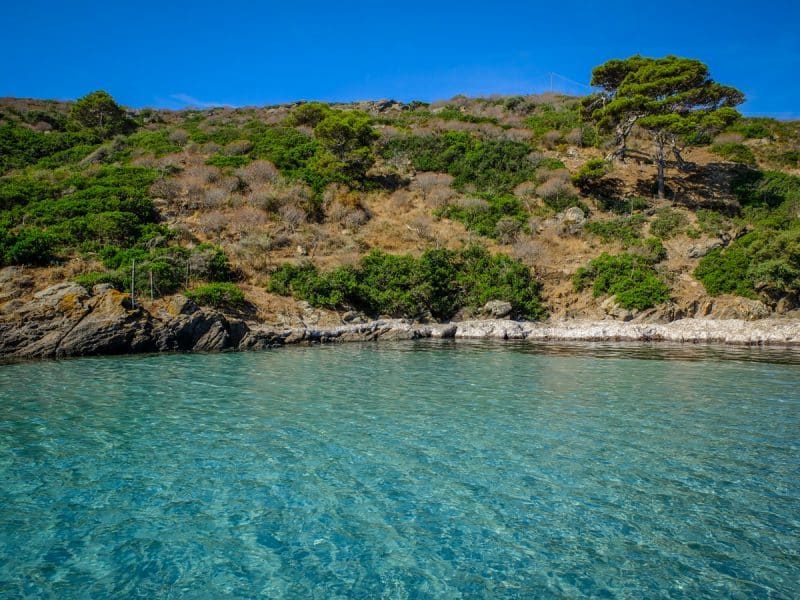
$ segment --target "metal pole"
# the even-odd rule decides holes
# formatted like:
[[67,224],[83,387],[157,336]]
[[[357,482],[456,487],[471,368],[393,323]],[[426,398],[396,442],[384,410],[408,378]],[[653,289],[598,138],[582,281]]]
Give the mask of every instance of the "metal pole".
[[131,286],[131,295],[132,307],[134,308],[136,307],[135,296],[135,259],[132,259],[132,263]]

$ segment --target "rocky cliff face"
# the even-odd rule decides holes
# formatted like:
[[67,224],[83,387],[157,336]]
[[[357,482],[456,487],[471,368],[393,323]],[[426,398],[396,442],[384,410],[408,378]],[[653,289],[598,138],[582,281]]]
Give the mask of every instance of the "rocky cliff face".
[[423,324],[391,319],[350,323],[339,326],[279,328],[265,324],[249,323],[197,305],[183,296],[170,297],[151,312],[133,304],[129,296],[104,285],[95,286],[91,292],[74,283],[59,283],[36,293],[27,301],[13,298],[14,292],[0,286],[6,300],[0,311],[0,358],[56,358],[75,356],[175,351],[215,351],[260,349],[287,344],[430,338],[449,338],[545,341],[550,340],[591,340],[700,342],[795,345],[800,344],[800,320],[787,318],[747,321],[740,319],[680,319],[665,323],[637,320],[559,321],[544,323],[520,322],[499,318],[444,324]]
[[163,304],[159,310],[152,313],[139,306],[133,306],[130,296],[105,285],[97,285],[91,292],[74,283],[60,283],[38,292],[28,301],[13,300],[6,302],[0,315],[0,356],[22,358],[56,358],[70,356],[172,351],[217,351],[229,349],[266,347],[274,343],[266,332],[251,336],[249,327],[241,320],[230,318],[217,311],[199,307],[185,297],[175,296]]

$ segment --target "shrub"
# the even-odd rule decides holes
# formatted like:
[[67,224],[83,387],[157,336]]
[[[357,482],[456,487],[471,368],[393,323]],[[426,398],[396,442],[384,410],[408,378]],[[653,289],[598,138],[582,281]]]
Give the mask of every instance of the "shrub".
[[728,128],[728,131],[736,132],[742,134],[745,138],[752,139],[757,139],[772,138],[772,126],[775,122],[775,119],[752,117],[746,117],[738,120],[735,124]]
[[242,179],[248,186],[252,187],[267,183],[271,183],[278,179],[279,173],[274,164],[266,160],[256,160],[237,170],[236,175]]
[[227,144],[224,149],[224,154],[230,156],[238,156],[246,154],[252,150],[253,146],[252,142],[248,140],[236,140]]
[[737,239],[726,248],[712,251],[701,260],[694,272],[695,277],[701,281],[710,295],[729,293],[756,299],[760,293],[770,297],[776,297],[785,294],[797,294],[800,290],[800,226],[785,230],[775,230],[765,227],[761,227]]
[[16,234],[8,236],[5,242],[6,249],[4,254],[4,263],[13,264],[47,265],[56,258],[55,248],[59,242],[58,238],[49,232],[35,227],[26,227]]
[[446,132],[440,135],[396,137],[388,141],[381,152],[388,158],[406,155],[416,170],[430,172],[447,173],[453,177],[453,186],[463,191],[468,185],[474,187],[477,191],[495,194],[511,193],[515,186],[534,177],[536,168],[542,165],[542,160],[531,158],[532,148],[526,143],[508,140],[480,140],[464,132]]
[[615,296],[616,303],[623,308],[641,310],[652,307],[669,299],[669,288],[658,276],[652,266],[652,260],[648,257],[627,253],[612,255],[605,253],[590,261],[587,267],[580,267],[573,278],[573,285],[578,292],[591,284],[594,298],[606,294]]
[[698,209],[695,214],[696,215],[699,232],[711,236],[719,237],[728,231],[730,227],[730,222],[721,213],[712,210]]
[[282,172],[288,176],[296,178],[301,175],[300,170],[304,168],[309,160],[317,152],[318,144],[314,138],[293,128],[279,127],[271,127],[253,136],[252,140],[254,144],[252,155],[256,158],[265,159],[271,162]]
[[344,266],[328,275],[322,275],[312,263],[305,263],[297,266],[286,263],[279,267],[271,277],[267,288],[270,292],[287,296],[291,295],[306,301],[315,306],[331,308],[336,308],[347,304],[352,301],[357,284],[355,280],[354,272]]
[[101,284],[109,284],[118,290],[125,290],[125,285],[122,277],[119,273],[112,271],[93,271],[80,274],[72,279],[75,282],[90,290],[96,285]]
[[237,168],[242,167],[250,162],[252,160],[249,156],[235,155],[222,155],[218,154],[208,158],[205,163],[220,168]]
[[4,177],[0,178],[0,210],[7,210],[19,205],[19,206],[34,202],[52,200],[58,192],[58,188],[48,181],[24,175]]
[[578,110],[578,105],[575,101],[558,106],[546,103],[536,105],[533,114],[526,119],[525,123],[532,130],[535,137],[541,138],[551,131],[563,132],[565,133],[579,126],[580,124],[580,118]]
[[478,190],[496,194],[509,193],[520,183],[531,178],[537,165],[530,160],[531,148],[526,143],[504,140],[481,141],[474,144],[457,162],[453,163],[448,171],[454,178],[454,186],[463,190],[467,184],[474,185]]
[[518,219],[511,217],[502,217],[496,222],[494,236],[500,243],[512,243],[523,230],[523,223]]
[[580,167],[578,173],[572,176],[572,182],[581,189],[589,189],[594,185],[604,176],[609,172],[610,166],[608,162],[602,159],[590,159]]
[[434,212],[438,216],[462,222],[470,230],[484,236],[496,238],[501,232],[497,229],[500,221],[511,220],[517,222],[519,226],[517,231],[521,230],[527,221],[528,216],[519,200],[513,196],[508,195],[496,196],[486,194],[481,197],[466,198],[456,204],[450,204]]
[[156,131],[140,131],[130,135],[127,139],[127,143],[130,147],[139,149],[154,155],[155,157],[159,157],[176,152],[180,150],[180,145],[171,139],[171,134],[165,130],[160,130]]
[[201,244],[192,249],[180,246],[166,246],[151,248],[138,247],[122,248],[115,246],[106,246],[99,251],[105,267],[117,273],[121,278],[125,288],[129,290],[132,272],[132,262],[136,260],[136,287],[140,290],[149,289],[152,275],[154,297],[172,293],[188,286],[191,281],[228,282],[237,278],[237,274],[231,266],[226,255],[221,248],[208,244]]
[[756,165],[756,158],[751,149],[744,144],[732,142],[714,143],[710,148],[710,151],[716,154],[724,159],[732,162],[736,162],[748,165]]
[[529,318],[541,318],[545,313],[539,298],[539,286],[526,266],[520,262],[503,255],[491,256],[483,247],[473,246],[457,252],[441,249],[426,251],[419,259],[406,255],[392,255],[376,250],[367,255],[354,267],[342,267],[329,273],[320,273],[315,266],[307,263],[299,266],[284,264],[273,274],[268,287],[269,291],[285,295],[293,295],[314,305],[335,308],[354,306],[373,314],[386,314],[405,317],[418,317],[429,314],[438,319],[448,319],[463,307],[476,308],[495,298],[510,301],[516,314]]
[[54,167],[79,160],[94,149],[100,140],[91,133],[63,132],[36,132],[16,124],[5,124],[0,126],[0,173],[4,173],[13,168],[20,168],[31,165],[43,160],[51,159],[47,166]]
[[104,138],[129,131],[136,125],[127,117],[123,108],[119,106],[107,92],[100,90],[91,93],[77,100],[70,110],[70,118],[77,126],[89,129],[96,132]]
[[640,242],[641,236],[640,237],[641,228],[645,220],[644,215],[635,215],[628,217],[622,217],[606,221],[591,221],[586,226],[586,230],[590,233],[602,239],[602,241],[607,243],[615,240],[620,241],[627,246],[631,246]]
[[367,170],[371,167],[375,159],[372,149],[372,144],[379,136],[378,132],[373,129],[371,119],[368,114],[357,111],[332,111],[314,126],[314,136],[326,150],[335,158],[339,168],[350,178],[360,180],[364,178]]
[[436,116],[446,121],[456,121],[474,123],[478,124],[483,123],[498,124],[498,119],[493,117],[479,116],[474,115],[464,112],[460,107],[449,105],[435,111]]
[[289,121],[291,125],[314,127],[327,117],[333,110],[327,105],[320,102],[309,102],[300,105],[292,111]]
[[746,172],[734,182],[733,189],[743,204],[748,205],[765,205],[772,208],[786,202],[794,202],[800,199],[800,177],[775,171],[764,171],[762,172]]
[[753,281],[748,277],[749,265],[749,257],[745,246],[738,243],[724,252],[720,249],[714,250],[702,258],[694,272],[694,276],[702,282],[707,292],[713,296],[728,293],[750,298],[757,298]]
[[231,283],[211,283],[194,288],[186,292],[185,295],[197,304],[215,307],[216,308],[241,308],[245,302],[244,294],[239,287]]
[[665,207],[657,210],[654,220],[650,223],[650,233],[655,236],[661,239],[668,239],[678,234],[682,228],[686,226],[687,222],[686,216],[682,213]]

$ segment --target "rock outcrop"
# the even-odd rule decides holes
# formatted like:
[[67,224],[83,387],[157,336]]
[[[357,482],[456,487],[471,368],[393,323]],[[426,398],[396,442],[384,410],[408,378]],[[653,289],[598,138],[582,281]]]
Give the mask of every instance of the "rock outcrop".
[[[763,313],[759,305],[731,306],[724,303],[718,312],[724,315],[728,310],[739,319],[679,318],[670,322],[657,322],[656,315],[641,314],[630,320],[527,322],[498,318],[439,324],[418,323],[400,319],[354,320],[336,327],[320,327],[307,323],[302,327],[284,328],[244,321],[208,308],[202,308],[183,296],[174,296],[154,305],[152,312],[132,304],[130,296],[103,285],[97,286],[90,292],[75,283],[59,283],[35,294],[26,303],[12,292],[0,311],[0,358],[57,358],[69,356],[174,351],[254,350],[290,344],[438,338],[546,341],[661,341],[705,343],[800,345],[800,320],[788,318],[751,319]],[[487,305],[486,313],[503,314],[507,306]]]
[[161,309],[152,314],[140,306],[133,306],[129,295],[119,292],[108,286],[95,286],[91,293],[81,286],[73,283],[61,283],[36,293],[30,302],[22,303],[16,300],[6,303],[0,316],[0,357],[42,358],[165,351],[216,351],[237,348],[250,330],[243,321],[227,317],[220,312],[199,307],[185,297],[176,296],[168,300]]

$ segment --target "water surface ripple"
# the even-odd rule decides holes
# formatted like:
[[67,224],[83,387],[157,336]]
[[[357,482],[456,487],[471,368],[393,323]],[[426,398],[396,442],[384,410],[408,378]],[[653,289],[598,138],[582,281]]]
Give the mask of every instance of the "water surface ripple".
[[791,598],[800,595],[800,364],[797,354],[752,350],[737,351],[614,345],[550,346],[421,342],[294,348],[259,353],[101,358],[0,366],[0,596],[7,598],[251,598],[527,598],[568,597],[631,598]]

